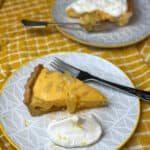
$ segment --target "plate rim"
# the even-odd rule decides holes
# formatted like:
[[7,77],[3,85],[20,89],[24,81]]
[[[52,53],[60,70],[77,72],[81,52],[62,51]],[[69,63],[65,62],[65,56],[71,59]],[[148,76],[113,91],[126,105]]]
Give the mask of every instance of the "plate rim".
[[[79,43],[86,45],[95,47],[100,48],[112,48],[110,49],[117,48],[126,47],[131,45],[136,44],[144,40],[150,36],[150,33],[145,34],[145,35],[138,39],[124,44],[108,45],[103,44],[99,44],[89,43],[87,42],[74,37],[75,36],[71,35],[68,33],[64,31],[63,30],[60,26],[56,25],[56,29],[65,36],[70,39]],[[55,21],[53,13],[54,11],[54,7],[56,2],[55,1],[52,5],[52,9],[51,18],[53,23],[56,23],[56,19]]]
[[[120,68],[108,60],[106,60],[106,59],[99,56],[92,55],[92,53],[80,52],[55,52],[57,53],[53,53],[46,55],[38,57],[30,61],[26,62],[26,63],[21,65],[15,72],[11,74],[7,80],[5,82],[1,90],[0,91],[0,95],[1,95],[5,87],[8,82],[18,71],[31,62],[46,56],[56,55],[59,54],[57,55],[66,54],[70,54],[68,53],[72,54],[73,53],[80,54],[93,56],[103,60],[112,65],[121,71],[128,79],[132,85],[134,87],[135,87],[133,83],[124,71]],[[140,98],[137,97],[138,105],[138,109],[136,121],[135,125],[129,135],[116,149],[117,150],[121,149],[130,139],[133,135],[139,123],[140,119],[141,107]],[[2,132],[6,138],[10,143],[11,144],[18,150],[22,150],[21,149],[9,136],[5,130],[2,122],[0,122],[0,128],[2,131]]]

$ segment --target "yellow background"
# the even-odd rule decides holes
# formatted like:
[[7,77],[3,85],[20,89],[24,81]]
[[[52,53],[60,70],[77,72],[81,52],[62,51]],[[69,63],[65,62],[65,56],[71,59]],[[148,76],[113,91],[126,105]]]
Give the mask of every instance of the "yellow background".
[[[28,62],[34,59],[47,54],[59,52],[68,52],[72,51],[89,53],[95,55],[102,57],[110,61],[114,64],[121,68],[129,77],[137,88],[145,90],[150,91],[150,38],[147,39],[135,45],[128,47],[124,48],[112,49],[105,49],[89,47],[70,40],[60,33],[59,33],[55,27],[48,28],[42,29],[28,29],[22,26],[20,22],[21,19],[28,19],[46,21],[52,21],[50,12],[53,0],[5,0],[3,4],[0,9],[0,86],[1,92],[4,84],[7,80],[19,67]],[[131,138],[122,149],[131,149],[150,150],[150,104],[145,102],[141,101],[141,115],[139,123],[137,128],[135,132]],[[0,145],[1,149],[11,150],[16,149],[14,144],[7,138],[6,134],[0,125]]]

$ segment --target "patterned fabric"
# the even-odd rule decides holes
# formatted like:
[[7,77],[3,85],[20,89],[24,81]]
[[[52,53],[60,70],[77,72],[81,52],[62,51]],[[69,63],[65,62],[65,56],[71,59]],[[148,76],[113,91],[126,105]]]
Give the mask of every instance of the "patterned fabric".
[[[130,78],[137,88],[145,90],[150,91],[150,38],[138,44],[131,46],[127,48],[113,49],[106,49],[94,48],[83,45],[70,40],[63,35],[57,31],[55,27],[51,28],[39,29],[28,29],[22,26],[20,22],[21,19],[43,20],[48,21],[52,21],[51,16],[51,7],[54,0],[12,0],[5,0],[0,10],[0,88],[1,90],[8,78],[20,67],[24,64],[36,58],[50,53],[75,51],[80,52],[91,53],[89,54],[100,56],[110,61],[122,69]],[[122,149],[129,149],[133,150],[140,149],[146,150],[150,149],[150,105],[145,102],[141,101],[141,116],[139,124],[134,134],[130,140],[126,144]],[[1,126],[0,129],[0,150],[11,150],[16,149],[7,137]]]

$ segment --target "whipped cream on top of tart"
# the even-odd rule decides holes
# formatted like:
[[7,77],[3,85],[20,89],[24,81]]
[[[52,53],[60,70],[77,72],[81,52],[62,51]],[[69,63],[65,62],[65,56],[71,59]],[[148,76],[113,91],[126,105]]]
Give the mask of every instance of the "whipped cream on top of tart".
[[77,12],[76,13],[80,14],[92,12],[97,10],[102,11],[111,15],[115,17],[117,17],[121,15],[122,14],[127,11],[128,7],[127,2],[127,0],[77,0],[67,7],[67,10],[72,9],[73,9]]

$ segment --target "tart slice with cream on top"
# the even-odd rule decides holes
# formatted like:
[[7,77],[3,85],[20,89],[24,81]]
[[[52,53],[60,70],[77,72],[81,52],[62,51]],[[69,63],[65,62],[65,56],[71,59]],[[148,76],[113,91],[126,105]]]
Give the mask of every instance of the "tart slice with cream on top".
[[133,0],[77,0],[71,4],[66,8],[66,12],[68,16],[75,18],[79,18],[82,25],[93,26],[99,23],[107,21],[110,22],[114,22],[121,26],[128,24],[129,20],[133,14]]

